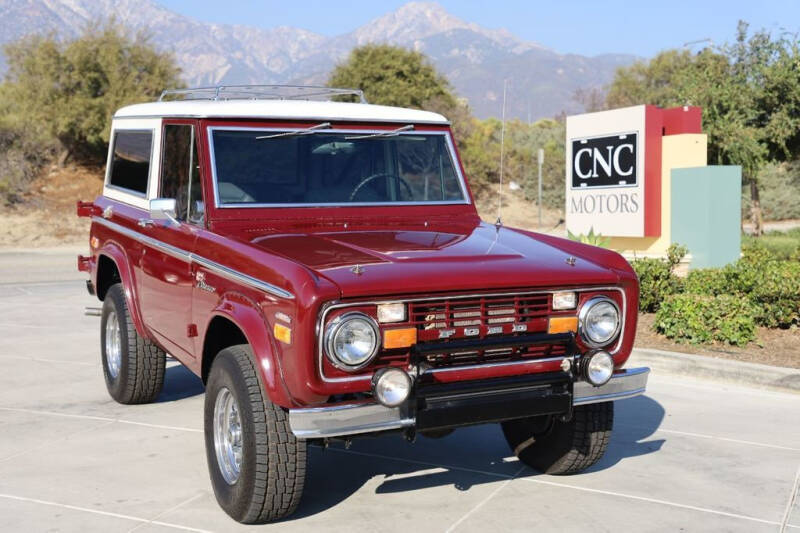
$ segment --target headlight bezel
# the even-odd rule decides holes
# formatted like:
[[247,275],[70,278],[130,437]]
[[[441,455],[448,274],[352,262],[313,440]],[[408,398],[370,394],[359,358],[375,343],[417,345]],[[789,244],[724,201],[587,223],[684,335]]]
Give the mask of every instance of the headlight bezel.
[[[358,311],[353,311],[342,314],[336,317],[325,326],[324,341],[323,345],[326,358],[335,367],[346,372],[354,372],[362,369],[371,364],[378,354],[381,344],[381,331],[379,326],[375,319],[365,313]],[[335,350],[334,343],[337,334],[347,323],[358,319],[364,321],[373,330],[375,341],[370,352],[362,362],[356,365],[351,365],[340,359]]]
[[[581,305],[578,317],[578,331],[582,342],[586,345],[592,348],[600,348],[608,346],[614,342],[618,337],[621,330],[623,318],[619,305],[611,297],[598,295],[590,298]],[[591,338],[587,332],[586,321],[590,311],[594,307],[601,303],[608,303],[612,305],[616,312],[617,317],[615,330],[607,340],[597,341]]]

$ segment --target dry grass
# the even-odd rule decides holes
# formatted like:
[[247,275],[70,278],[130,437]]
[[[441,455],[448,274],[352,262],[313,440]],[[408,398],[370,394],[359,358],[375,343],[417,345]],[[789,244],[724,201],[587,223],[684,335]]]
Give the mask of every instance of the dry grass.
[[[502,221],[505,226],[513,227],[565,237],[566,233],[562,211],[543,207],[542,212],[542,226],[538,225],[538,210],[535,201],[528,201],[523,198],[522,191],[512,191],[505,189],[503,193],[502,204],[500,211]],[[498,199],[495,188],[495,194],[477,201],[477,207],[482,220],[493,224],[498,218]]]
[[35,180],[23,202],[12,207],[0,207],[0,247],[25,248],[36,247],[71,246],[85,244],[88,238],[89,221],[85,218],[78,218],[76,214],[76,201],[81,200],[92,200],[102,191],[103,168],[93,167],[71,166],[61,169],[49,167]]

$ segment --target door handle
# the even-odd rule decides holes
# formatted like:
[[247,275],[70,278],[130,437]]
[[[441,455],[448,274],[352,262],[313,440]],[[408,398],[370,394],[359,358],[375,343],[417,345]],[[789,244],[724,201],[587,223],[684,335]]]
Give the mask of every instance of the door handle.
[[150,227],[154,226],[155,222],[151,219],[142,218],[138,220],[138,225],[143,228]]

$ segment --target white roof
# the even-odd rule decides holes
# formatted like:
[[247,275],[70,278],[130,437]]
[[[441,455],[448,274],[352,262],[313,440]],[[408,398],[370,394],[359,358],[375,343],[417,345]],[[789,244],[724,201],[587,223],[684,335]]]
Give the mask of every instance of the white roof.
[[171,101],[137,104],[121,108],[115,114],[113,118],[177,117],[206,118],[253,118],[276,119],[297,119],[343,121],[448,124],[447,119],[438,113],[404,108],[355,103],[297,100],[263,100],[189,100]]

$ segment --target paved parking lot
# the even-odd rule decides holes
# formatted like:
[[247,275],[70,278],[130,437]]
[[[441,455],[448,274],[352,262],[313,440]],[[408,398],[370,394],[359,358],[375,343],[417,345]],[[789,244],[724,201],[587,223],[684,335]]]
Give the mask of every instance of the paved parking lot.
[[[305,497],[297,514],[282,523],[248,528],[252,530],[313,531],[595,531],[800,531],[800,497],[792,504],[800,473],[800,396],[653,374],[648,395],[617,403],[614,437],[606,457],[586,474],[568,477],[543,476],[521,466],[510,453],[497,426],[466,428],[438,441],[421,438],[412,446],[396,436],[358,441],[351,448],[311,449]],[[98,304],[86,294],[79,276],[67,268],[46,268],[46,274],[36,275],[51,258],[0,255],[0,359],[5,369],[0,394],[0,531],[237,531],[247,529],[230,520],[216,505],[207,475],[202,434],[203,387],[198,379],[174,363],[168,368],[164,392],[155,405],[121,407],[106,394],[99,362],[99,318],[83,316],[83,306]]]

